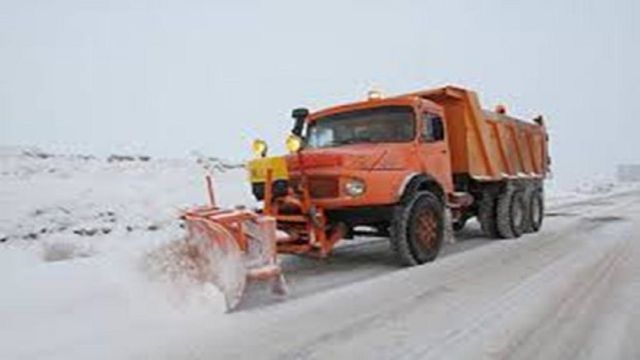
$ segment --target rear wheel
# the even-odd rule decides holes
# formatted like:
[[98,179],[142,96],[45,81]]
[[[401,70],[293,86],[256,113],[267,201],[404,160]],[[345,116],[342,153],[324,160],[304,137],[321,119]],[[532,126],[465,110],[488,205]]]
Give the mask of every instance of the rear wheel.
[[429,192],[418,192],[403,205],[398,206],[391,229],[391,242],[392,248],[401,263],[407,266],[417,265],[432,261],[437,257],[444,237],[444,209],[442,204],[436,196]]
[[534,190],[532,193],[528,203],[528,221],[530,228],[533,232],[539,231],[542,225],[543,220],[544,216],[544,199],[542,190]]
[[524,195],[525,207],[526,211],[524,225],[523,229],[523,233],[530,233],[534,232],[531,221],[531,208],[530,204],[531,202],[531,198],[535,190],[534,184],[527,184],[524,190]]
[[507,187],[500,195],[498,199],[496,213],[496,219],[497,229],[500,237],[507,239],[520,237],[524,231],[527,208],[524,195],[524,191],[519,189],[515,189]]
[[489,191],[485,191],[482,195],[478,205],[478,212],[477,217],[480,224],[482,230],[487,237],[492,238],[496,238],[500,237],[498,232],[496,220],[496,215],[497,201],[495,195]]

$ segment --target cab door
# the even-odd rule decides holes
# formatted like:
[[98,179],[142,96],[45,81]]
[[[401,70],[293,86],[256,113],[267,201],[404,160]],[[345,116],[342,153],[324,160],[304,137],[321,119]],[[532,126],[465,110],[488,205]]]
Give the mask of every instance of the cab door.
[[444,119],[441,111],[429,109],[424,109],[418,113],[419,120],[419,124],[418,128],[420,132],[418,147],[418,151],[423,172],[435,178],[443,187],[445,192],[449,193],[453,191],[453,184],[451,170],[450,152],[447,137],[447,133]]

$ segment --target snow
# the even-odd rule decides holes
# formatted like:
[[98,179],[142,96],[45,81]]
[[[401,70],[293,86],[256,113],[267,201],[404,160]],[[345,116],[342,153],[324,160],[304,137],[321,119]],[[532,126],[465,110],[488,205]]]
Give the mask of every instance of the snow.
[[[115,358],[130,356],[127,345],[151,341],[157,333],[174,332],[176,321],[197,321],[201,316],[222,315],[224,308],[223,298],[213,289],[184,278],[164,276],[168,268],[180,266],[170,254],[157,251],[181,240],[183,234],[178,217],[181,210],[205,202],[204,171],[195,158],[176,160],[118,161],[112,162],[91,157],[46,155],[38,150],[3,147],[0,152],[0,252],[1,289],[0,316],[3,326],[0,332],[0,347],[7,358],[76,358],[96,357]],[[238,202],[248,205],[254,204],[244,182],[244,170],[239,168],[215,173],[216,188],[225,188],[218,196],[220,203],[227,205]]]
[[[205,202],[203,158],[195,155],[184,159],[148,159],[138,156],[107,159],[84,156],[47,154],[37,149],[0,147],[0,323],[0,348],[5,359],[268,358],[339,358],[359,356],[365,358],[462,358],[526,356],[551,358],[581,356],[632,358],[638,353],[625,334],[638,335],[638,309],[633,300],[639,296],[638,265],[628,260],[640,250],[629,241],[638,230],[637,190],[631,185],[622,186],[598,179],[565,191],[551,186],[545,191],[550,211],[542,232],[511,241],[493,241],[481,238],[473,221],[454,244],[448,244],[436,262],[424,267],[401,269],[395,265],[384,239],[347,243],[336,250],[334,257],[320,264],[312,259],[285,257],[283,265],[293,293],[284,301],[261,300],[234,314],[224,314],[224,299],[216,289],[194,280],[180,246],[184,232],[177,218],[181,210]],[[218,201],[225,206],[240,204],[255,206],[246,182],[244,169],[216,160],[207,161],[214,172]],[[607,315],[598,319],[610,332],[590,332],[589,320],[579,309]],[[579,335],[592,340],[588,349],[575,350]],[[554,340],[555,330],[564,336]],[[566,338],[569,345],[558,344]]]

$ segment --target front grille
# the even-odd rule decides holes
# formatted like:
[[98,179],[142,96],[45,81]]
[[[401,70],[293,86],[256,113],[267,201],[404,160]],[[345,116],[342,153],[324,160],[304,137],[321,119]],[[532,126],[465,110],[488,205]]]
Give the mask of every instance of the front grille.
[[309,180],[309,191],[312,198],[318,199],[335,198],[339,197],[340,190],[339,187],[339,182],[338,178],[332,177],[311,177]]

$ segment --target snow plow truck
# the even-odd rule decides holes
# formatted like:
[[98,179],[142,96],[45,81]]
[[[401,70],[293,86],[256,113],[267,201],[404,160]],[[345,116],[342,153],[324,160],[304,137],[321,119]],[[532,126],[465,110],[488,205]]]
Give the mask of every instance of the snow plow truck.
[[292,254],[326,258],[340,241],[358,236],[388,237],[392,249],[401,265],[414,266],[433,261],[439,253],[447,225],[459,231],[471,217],[476,217],[487,237],[508,239],[539,230],[543,222],[544,210],[543,181],[549,169],[548,136],[542,115],[528,122],[511,117],[504,106],[497,106],[493,111],[483,110],[475,92],[459,87],[448,86],[385,98],[379,92],[371,91],[365,100],[312,112],[300,107],[292,111],[293,127],[286,143],[289,154],[282,156],[268,156],[267,143],[258,139],[252,144],[256,157],[247,164],[252,193],[263,205],[261,209],[221,209],[216,206],[213,191],[209,185],[210,204],[184,213],[189,232],[188,241],[193,243],[205,266],[214,267],[211,280],[224,292],[229,310],[239,304],[247,280],[271,280],[274,292],[284,294],[286,289],[277,254]]

